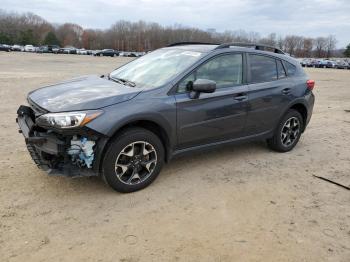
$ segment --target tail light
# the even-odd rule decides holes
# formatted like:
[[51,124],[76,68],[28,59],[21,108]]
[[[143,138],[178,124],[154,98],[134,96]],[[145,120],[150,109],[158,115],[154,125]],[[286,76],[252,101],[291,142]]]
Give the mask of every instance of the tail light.
[[307,80],[306,85],[307,83],[307,87],[309,90],[313,90],[313,89],[315,85],[315,81],[313,80]]

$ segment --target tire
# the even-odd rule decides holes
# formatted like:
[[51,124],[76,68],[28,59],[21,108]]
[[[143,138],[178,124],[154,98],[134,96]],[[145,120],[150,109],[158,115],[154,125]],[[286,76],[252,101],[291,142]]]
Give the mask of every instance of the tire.
[[112,141],[107,150],[103,161],[102,170],[102,175],[105,182],[115,190],[122,193],[134,192],[143,189],[152,183],[159,174],[164,163],[164,148],[162,142],[155,134],[148,130],[141,128],[128,128],[122,132]]
[[[304,122],[302,117],[300,113],[294,109],[290,109],[282,118],[275,132],[273,138],[267,139],[267,143],[270,148],[275,151],[280,152],[287,152],[291,150],[295,147],[299,140],[301,136],[304,126]],[[289,128],[288,125],[288,120],[289,122]]]

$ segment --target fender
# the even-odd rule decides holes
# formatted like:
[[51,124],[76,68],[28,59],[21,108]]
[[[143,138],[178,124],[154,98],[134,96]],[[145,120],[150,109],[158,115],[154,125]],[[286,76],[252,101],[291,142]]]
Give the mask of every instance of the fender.
[[[176,141],[176,134],[174,134],[176,129],[173,129],[172,125],[169,122],[162,114],[155,112],[145,113],[137,114],[132,116],[128,116],[118,121],[108,133],[108,137],[112,137],[121,129],[126,126],[139,121],[146,121],[153,122],[164,130],[171,144]],[[175,140],[172,139],[174,136]]]
[[108,147],[109,142],[115,137],[120,130],[129,125],[136,122],[143,121],[151,122],[159,126],[164,132],[166,136],[165,146],[166,154],[166,161],[169,161],[172,155],[172,149],[176,142],[176,128],[171,126],[171,123],[164,118],[161,113],[154,112],[150,113],[145,113],[133,115],[132,117],[128,116],[124,117],[123,119],[117,120],[113,126],[106,135],[106,137],[100,139],[97,148],[98,152],[95,159],[93,169],[99,174],[101,166],[106,151]]
[[300,104],[304,106],[306,110],[307,114],[307,117],[306,122],[304,126],[304,130],[309,119],[310,117],[310,109],[308,104],[307,101],[308,100],[311,93],[308,94],[305,94],[305,96],[296,99],[287,104],[284,109],[279,115],[277,125],[274,127],[273,132],[275,131],[284,115],[286,114],[289,109],[296,105]]

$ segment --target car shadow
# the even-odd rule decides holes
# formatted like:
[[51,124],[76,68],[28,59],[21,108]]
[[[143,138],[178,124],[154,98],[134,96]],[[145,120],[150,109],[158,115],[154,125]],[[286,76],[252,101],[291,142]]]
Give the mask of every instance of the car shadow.
[[[185,166],[186,171],[191,170],[195,172],[198,167],[212,165],[219,165],[228,161],[234,161],[243,158],[251,157],[251,155],[268,153],[268,149],[265,142],[251,142],[246,144],[234,145],[228,145],[215,149],[209,149],[204,151],[187,153],[172,159],[169,163],[165,164],[157,180],[150,187],[158,186],[165,187],[170,186],[166,183],[173,183],[173,176],[183,174]],[[73,196],[79,194],[80,197],[83,194],[91,195],[92,194],[98,197],[98,195],[111,195],[120,194],[111,188],[99,177],[81,177],[77,178],[57,177],[49,177],[45,185],[56,193],[63,188],[62,193],[69,194]],[[153,188],[152,191],[157,189]]]

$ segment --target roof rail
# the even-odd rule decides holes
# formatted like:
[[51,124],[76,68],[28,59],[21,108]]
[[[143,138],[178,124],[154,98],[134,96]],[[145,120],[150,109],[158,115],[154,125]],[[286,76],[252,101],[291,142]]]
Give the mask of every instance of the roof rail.
[[175,42],[177,43],[173,43],[166,46],[167,47],[179,46],[184,45],[221,45],[216,43],[199,42]]
[[226,43],[222,44],[215,48],[216,49],[228,48],[232,46],[245,47],[249,47],[253,48],[257,50],[266,51],[272,52],[280,54],[285,54],[283,51],[275,47],[261,44],[248,43],[244,43],[235,42],[231,43]]

